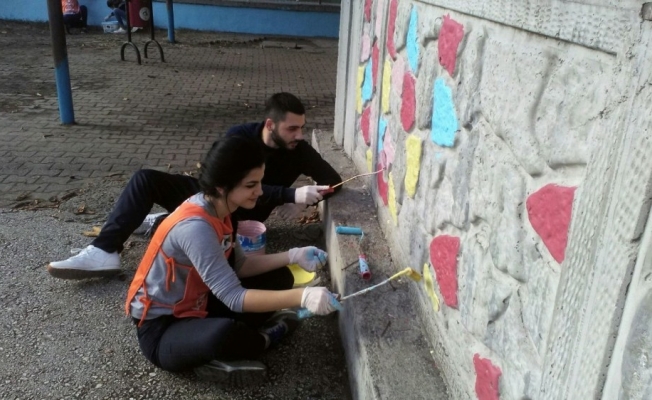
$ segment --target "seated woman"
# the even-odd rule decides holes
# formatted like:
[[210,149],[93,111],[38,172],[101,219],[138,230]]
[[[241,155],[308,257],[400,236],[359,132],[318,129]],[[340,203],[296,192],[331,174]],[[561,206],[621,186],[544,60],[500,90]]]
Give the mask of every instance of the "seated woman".
[[218,382],[248,384],[260,382],[266,377],[266,366],[255,359],[299,325],[296,313],[287,309],[303,306],[316,315],[329,314],[341,305],[325,287],[293,288],[293,277],[286,265],[296,263],[308,271],[313,271],[326,261],[326,253],[312,246],[292,249],[283,253],[246,257],[235,238],[237,223],[232,223],[230,215],[239,207],[252,209],[262,192],[261,183],[264,172],[264,150],[258,142],[239,136],[230,136],[214,144],[201,165],[199,179],[201,192],[189,198],[162,222],[155,233],[130,286],[126,302],[126,311],[133,317],[141,350],[147,359],[164,370],[177,371],[192,369],[201,377]]

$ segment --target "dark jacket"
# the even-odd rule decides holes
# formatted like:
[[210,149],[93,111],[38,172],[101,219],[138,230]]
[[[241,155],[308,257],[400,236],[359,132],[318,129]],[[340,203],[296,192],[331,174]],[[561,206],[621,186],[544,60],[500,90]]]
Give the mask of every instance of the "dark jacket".
[[[340,176],[329,163],[325,161],[317,151],[308,142],[302,141],[293,149],[278,149],[264,146],[266,154],[265,173],[262,181],[263,185],[263,195],[259,198],[258,203],[254,209],[248,210],[240,208],[236,212],[239,220],[252,219],[264,222],[275,207],[287,203],[294,203],[295,189],[290,187],[296,180],[302,174],[311,178],[319,185],[335,185],[342,181]],[[264,123],[250,123],[232,127],[227,131],[227,135],[242,135],[259,140],[262,144],[262,134]]]

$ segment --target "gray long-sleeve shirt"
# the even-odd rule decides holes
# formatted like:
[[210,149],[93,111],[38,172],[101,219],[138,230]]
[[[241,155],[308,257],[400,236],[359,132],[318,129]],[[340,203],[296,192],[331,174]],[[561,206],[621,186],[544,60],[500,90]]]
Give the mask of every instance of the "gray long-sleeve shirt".
[[[194,267],[215,296],[233,311],[242,312],[245,290],[235,272],[242,266],[246,258],[238,242],[232,234],[226,235],[221,244],[213,227],[201,217],[191,217],[176,224],[169,232],[162,245],[163,252],[174,259],[176,263]],[[167,267],[163,255],[159,252],[145,280],[148,295],[153,302],[145,318],[151,319],[164,315],[171,315],[173,309],[157,305],[157,303],[173,305],[183,298],[188,272],[185,268],[175,268],[176,280],[169,283],[169,290],[166,289],[166,277]],[[130,304],[131,316],[138,319],[142,317],[144,306],[139,300],[145,293],[141,287]],[[204,198],[201,192],[186,200],[202,207],[212,216],[216,216],[214,209]],[[235,252],[235,265],[233,269],[224,254],[232,245]]]

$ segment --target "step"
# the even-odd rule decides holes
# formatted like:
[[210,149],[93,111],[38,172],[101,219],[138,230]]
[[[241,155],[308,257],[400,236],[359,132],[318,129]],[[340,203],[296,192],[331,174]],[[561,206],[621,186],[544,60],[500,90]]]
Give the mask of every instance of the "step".
[[[344,301],[344,311],[339,313],[339,326],[347,361],[353,400],[394,399],[416,400],[421,399],[449,399],[446,386],[435,362],[414,302],[418,283],[408,278],[401,278],[367,293]],[[345,184],[341,191],[326,201],[319,203],[329,256],[329,264],[333,290],[343,295],[350,294],[378,283],[406,267],[418,267],[394,262],[376,215],[376,209],[370,190],[373,177],[362,177]],[[344,151],[334,141],[332,133],[323,131],[319,136],[313,135],[313,145],[320,153],[345,179],[359,173]],[[335,229],[341,225],[362,228],[364,235],[362,245],[372,276],[368,281],[361,278],[357,264],[359,236],[336,234]]]

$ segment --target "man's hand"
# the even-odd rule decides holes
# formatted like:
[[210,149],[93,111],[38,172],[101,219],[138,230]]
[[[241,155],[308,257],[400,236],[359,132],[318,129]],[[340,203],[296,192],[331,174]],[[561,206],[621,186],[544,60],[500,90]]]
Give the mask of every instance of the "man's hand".
[[277,214],[282,218],[288,220],[292,219],[297,218],[300,213],[308,206],[304,204],[287,203],[277,207],[276,210]]
[[327,253],[313,246],[306,246],[308,247],[293,248],[288,251],[290,264],[298,264],[300,267],[309,272],[314,272],[317,268],[317,266],[325,266],[327,259]]
[[304,289],[301,301],[301,306],[307,309],[312,313],[318,315],[326,315],[337,310],[342,310],[342,306],[332,293],[324,287],[308,287]]
[[322,191],[326,191],[330,186],[309,185],[311,186],[304,186],[295,190],[295,203],[300,204],[305,204],[310,205],[314,204],[323,199]]

